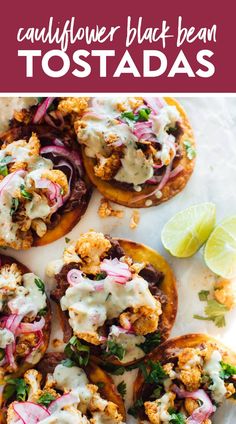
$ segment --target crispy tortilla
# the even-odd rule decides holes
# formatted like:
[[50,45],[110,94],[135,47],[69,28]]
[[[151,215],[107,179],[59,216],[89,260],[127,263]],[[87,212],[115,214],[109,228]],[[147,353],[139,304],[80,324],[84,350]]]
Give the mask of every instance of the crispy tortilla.
[[[196,348],[202,345],[213,346],[218,350],[219,350],[222,356],[223,362],[236,366],[236,354],[219,341],[210,336],[206,334],[189,334],[171,339],[167,341],[154,350],[145,360],[151,360],[157,362],[165,363],[172,359],[184,348]],[[140,370],[134,384],[134,393],[133,391],[134,401],[140,399],[145,391],[145,383],[143,375]],[[140,416],[143,420],[144,416],[144,412],[140,410]]]
[[[164,276],[163,280],[158,286],[162,292],[166,295],[168,299],[167,303],[162,306],[162,310],[163,312],[160,318],[158,329],[161,335],[161,343],[168,339],[171,330],[174,324],[177,312],[178,301],[178,297],[175,278],[172,269],[163,257],[153,249],[143,244],[128,240],[122,239],[117,239],[127,255],[132,257],[133,261],[142,263],[143,262],[149,263],[159,271],[163,272]],[[101,349],[90,344],[92,354],[96,363],[102,365],[104,361],[101,356]],[[143,360],[143,358],[125,363],[120,361],[114,357],[107,357],[105,361],[117,365],[130,365]],[[59,310],[60,318],[62,322],[67,319],[60,307]]]
[[169,105],[177,106],[176,107],[182,117],[182,121],[181,125],[184,131],[180,138],[180,144],[182,148],[182,157],[178,163],[185,168],[182,172],[174,178],[168,181],[162,190],[162,196],[159,200],[154,194],[149,197],[142,198],[155,190],[155,185],[151,185],[143,189],[141,193],[133,191],[125,190],[114,185],[95,176],[94,171],[94,166],[96,163],[95,159],[86,157],[84,147],[82,147],[83,159],[86,172],[93,184],[94,184],[104,197],[114,202],[128,207],[139,208],[147,207],[146,203],[147,199],[152,200],[152,207],[166,201],[183,190],[189,179],[194,169],[195,160],[189,160],[183,143],[187,140],[190,141],[193,147],[195,146],[195,141],[192,128],[186,113],[178,101],[170,97],[166,97],[165,100]]
[[150,263],[155,268],[159,271],[163,272],[164,278],[159,286],[160,290],[168,297],[168,301],[162,308],[162,314],[160,317],[160,323],[161,337],[163,342],[168,339],[171,330],[174,324],[177,312],[178,300],[178,295],[176,285],[176,281],[173,272],[171,268],[164,258],[158,252],[151,248],[143,244],[128,240],[118,239],[121,246],[124,250],[126,254],[132,258],[134,262],[143,262]]
[[[51,309],[49,300],[47,298],[47,312],[45,316],[44,317],[45,321],[45,325],[42,331],[43,333],[43,341],[41,345],[38,349],[38,360],[39,362],[44,355],[47,349],[49,342],[50,335],[51,329]],[[19,268],[22,272],[23,273],[27,273],[31,272],[27,267],[15,259],[9,256],[7,256],[0,254],[0,257],[1,265],[16,263]],[[20,363],[18,368],[16,372],[10,374],[11,378],[15,378],[23,375],[28,369],[32,368],[33,364],[26,361],[22,357],[22,363]]]
[[[86,373],[88,378],[91,383],[99,386],[99,391],[103,398],[116,404],[118,408],[119,412],[125,420],[126,416],[125,406],[123,400],[121,396],[118,392],[111,377],[105,372],[95,363],[91,360],[88,365],[84,369]],[[40,362],[37,367],[37,368],[42,374],[45,379],[48,373],[53,373],[55,367],[64,359],[66,359],[65,353],[53,352],[47,352],[43,359]],[[104,383],[100,386],[99,383]],[[50,360],[50,356],[53,358]]]
[[57,225],[52,229],[47,230],[46,234],[41,238],[37,236],[34,237],[33,246],[37,247],[38,246],[43,246],[53,242],[59,239],[69,233],[79,221],[84,214],[87,208],[89,201],[91,192],[86,196],[87,200],[85,205],[81,208],[77,208],[73,210],[62,215],[58,225]]

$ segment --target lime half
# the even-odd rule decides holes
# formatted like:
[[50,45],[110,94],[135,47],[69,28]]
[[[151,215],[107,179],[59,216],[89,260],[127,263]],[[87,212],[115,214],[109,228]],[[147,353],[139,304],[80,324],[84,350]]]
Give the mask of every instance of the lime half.
[[164,247],[174,256],[181,258],[192,256],[208,238],[212,231],[215,225],[216,209],[214,203],[204,203],[192,206],[178,213],[166,223],[162,231],[161,237]]
[[215,229],[212,233],[207,242],[205,247],[204,258],[207,265],[210,269],[218,275],[228,279],[236,277],[236,216],[233,216],[226,219],[219,225]]

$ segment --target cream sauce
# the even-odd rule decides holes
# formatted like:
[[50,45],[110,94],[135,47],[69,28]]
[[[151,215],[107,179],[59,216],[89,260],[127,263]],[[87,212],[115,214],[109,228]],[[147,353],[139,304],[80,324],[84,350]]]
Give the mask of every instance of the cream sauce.
[[148,282],[139,276],[135,276],[132,280],[123,285],[115,282],[112,277],[107,277],[103,280],[99,281],[99,285],[103,284],[103,289],[95,291],[96,282],[86,278],[75,286],[67,288],[65,295],[61,300],[61,304],[62,310],[69,310],[69,322],[75,333],[92,333],[96,332],[98,328],[102,326],[107,319],[112,319],[117,317],[126,309],[130,307],[139,307],[144,305],[149,306],[154,310],[156,309],[155,300],[148,288]]
[[227,391],[226,386],[225,388],[224,380],[220,378],[221,366],[220,362],[222,361],[222,357],[219,351],[215,350],[216,351],[213,351],[211,356],[208,362],[205,364],[204,369],[207,374],[208,374],[212,381],[212,383],[209,387],[210,391],[211,389],[213,399],[218,403],[222,402],[224,398]]
[[31,273],[27,273],[23,275],[23,286],[18,286],[14,297],[9,303],[12,313],[27,315],[31,318],[35,318],[39,311],[40,310],[46,308],[46,294],[41,292],[35,282],[38,278],[35,274]]

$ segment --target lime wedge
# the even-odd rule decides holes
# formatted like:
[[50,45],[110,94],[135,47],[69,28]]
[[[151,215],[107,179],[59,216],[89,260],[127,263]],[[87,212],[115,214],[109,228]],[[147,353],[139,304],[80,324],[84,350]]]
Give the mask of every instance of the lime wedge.
[[193,255],[209,237],[214,227],[215,223],[216,209],[214,203],[204,203],[192,206],[178,213],[166,223],[162,231],[161,237],[164,247],[174,256],[181,258],[189,257]]
[[233,216],[226,219],[219,225],[215,229],[212,233],[207,242],[205,247],[204,258],[207,265],[210,269],[218,275],[228,279],[236,277],[236,216]]

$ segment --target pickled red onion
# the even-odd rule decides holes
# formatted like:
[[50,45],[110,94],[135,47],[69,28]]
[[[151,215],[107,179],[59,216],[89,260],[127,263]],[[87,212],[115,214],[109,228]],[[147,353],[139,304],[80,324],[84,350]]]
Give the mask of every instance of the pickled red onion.
[[215,408],[212,403],[209,397],[205,391],[201,389],[198,390],[193,392],[189,392],[181,389],[177,386],[176,385],[172,386],[172,391],[174,391],[179,398],[183,399],[187,398],[191,398],[195,400],[200,400],[202,403],[200,407],[194,410],[190,417],[187,419],[187,423],[190,424],[202,424],[205,420],[209,418],[215,410]]
[[64,408],[64,407],[75,403],[79,403],[79,399],[78,396],[77,396],[72,393],[67,393],[65,394],[53,401],[51,403],[48,408],[48,412],[51,414],[60,409]]
[[67,279],[68,283],[72,286],[76,286],[76,285],[84,280],[83,276],[81,275],[83,274],[82,271],[75,269],[71,269],[67,274]]
[[104,259],[101,263],[101,267],[100,265],[101,270],[106,272],[108,276],[113,277],[116,283],[125,284],[131,277],[131,273],[127,264],[118,260],[119,259],[115,258],[111,260],[109,259]]
[[40,317],[42,318],[38,321],[33,322],[35,323],[21,323],[18,327],[16,333],[18,335],[22,333],[27,333],[36,332],[42,330],[45,325],[45,321],[44,317]]
[[52,97],[47,97],[38,107],[33,119],[33,123],[36,124],[42,119],[45,114],[46,114],[47,110],[50,106],[54,100],[56,98]]
[[50,414],[46,408],[41,405],[28,401],[26,402],[16,402],[12,403],[14,411],[24,424],[36,424],[41,421],[50,416]]

